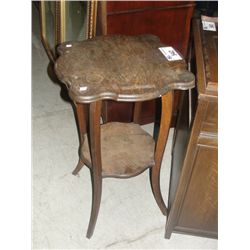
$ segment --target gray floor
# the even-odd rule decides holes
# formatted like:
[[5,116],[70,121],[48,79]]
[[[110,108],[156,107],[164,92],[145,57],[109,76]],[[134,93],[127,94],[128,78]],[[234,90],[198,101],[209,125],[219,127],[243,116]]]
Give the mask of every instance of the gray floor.
[[[39,39],[39,28],[36,11],[33,16],[32,45],[32,107],[33,169],[32,173],[33,179],[32,183],[33,197],[33,249],[97,249],[101,248],[126,249],[157,249],[161,248],[168,249],[217,249],[217,240],[178,234],[173,234],[170,240],[164,239],[165,218],[157,206],[152,195],[147,171],[137,177],[125,180],[108,178],[104,179],[101,208],[93,237],[89,240],[85,236],[87,228],[91,205],[91,185],[89,171],[85,166],[77,177],[70,174],[78,161],[78,140],[75,122],[71,105],[60,97],[60,87],[51,81],[47,74],[48,58]],[[161,178],[162,182],[162,190],[166,201],[170,164],[170,147],[174,130],[171,130],[163,161]],[[148,132],[152,132],[153,125],[143,126]]]

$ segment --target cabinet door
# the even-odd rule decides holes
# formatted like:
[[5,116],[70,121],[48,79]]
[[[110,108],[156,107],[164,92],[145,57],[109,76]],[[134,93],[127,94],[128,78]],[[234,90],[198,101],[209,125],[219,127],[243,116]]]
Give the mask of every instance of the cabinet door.
[[218,186],[217,179],[217,159],[218,155],[217,147],[214,147],[202,145],[198,145],[193,163],[193,170],[184,200],[183,202],[176,229],[193,233],[198,232],[212,236],[216,237],[217,233],[218,221],[218,214],[217,207],[218,203],[217,190]]
[[[193,123],[191,132],[186,150],[182,147],[186,144],[186,140],[188,136],[184,136],[187,126],[180,126],[180,118],[178,122],[176,135],[173,152],[173,158],[169,197],[169,214],[167,220],[165,237],[169,239],[173,231],[202,236],[217,238],[218,215],[217,206],[218,202],[217,191],[218,148],[217,135],[217,104],[214,100],[210,102],[200,99],[198,105]],[[185,123],[187,125],[187,118]]]

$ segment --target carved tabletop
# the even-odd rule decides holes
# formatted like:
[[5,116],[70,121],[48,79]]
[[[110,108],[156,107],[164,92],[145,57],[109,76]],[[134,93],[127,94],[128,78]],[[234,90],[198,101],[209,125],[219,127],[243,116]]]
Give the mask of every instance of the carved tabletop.
[[100,36],[85,41],[77,42],[67,42],[62,44],[57,48],[60,55],[55,64],[55,70],[58,77],[68,88],[70,97],[76,102],[83,103],[88,103],[103,99],[109,99],[119,101],[142,101],[156,98],[171,90],[179,89],[184,90],[194,87],[194,76],[186,70],[186,65],[185,60],[171,61],[167,60],[158,48],[166,46],[160,42],[158,37],[151,35],[130,36],[116,35],[110,36]]

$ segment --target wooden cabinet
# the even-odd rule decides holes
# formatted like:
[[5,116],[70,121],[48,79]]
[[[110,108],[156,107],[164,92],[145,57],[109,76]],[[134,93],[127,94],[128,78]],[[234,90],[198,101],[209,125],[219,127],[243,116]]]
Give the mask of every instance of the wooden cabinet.
[[[189,39],[190,21],[193,13],[194,5],[195,5],[193,1],[105,1],[99,3],[98,9],[97,26],[97,34],[118,34],[131,35],[146,34],[150,33],[158,36],[163,43],[174,47],[186,57],[187,48]],[[118,121],[127,122],[132,121],[133,107],[133,103],[119,103],[111,101],[104,102],[103,113],[103,117],[105,121]],[[142,124],[153,122],[155,118],[155,101],[148,101],[142,103],[142,110],[139,122]],[[176,90],[174,105],[174,115],[177,115],[177,109],[180,94]]]
[[183,95],[181,103],[180,114],[177,124],[172,153],[172,160],[171,181],[169,195],[169,212],[166,225],[166,238],[170,238],[172,231],[177,232],[217,238],[218,216],[217,206],[218,204],[217,192],[218,166],[218,142],[217,138],[218,116],[218,68],[217,49],[218,33],[211,31],[204,31],[201,27],[201,20],[195,19],[193,22],[193,42],[195,57],[194,61],[197,80],[197,89],[198,99],[195,94],[193,101],[197,103],[197,108],[191,126],[189,126],[189,111],[188,107],[189,103],[188,94]]

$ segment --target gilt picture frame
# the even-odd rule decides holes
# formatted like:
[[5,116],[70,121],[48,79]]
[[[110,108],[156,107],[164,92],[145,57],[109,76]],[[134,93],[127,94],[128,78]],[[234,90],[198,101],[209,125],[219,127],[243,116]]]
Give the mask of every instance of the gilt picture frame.
[[59,44],[66,41],[77,40],[85,40],[94,37],[96,34],[97,3],[97,0],[85,1],[69,1],[61,0],[59,1],[41,1],[39,4],[40,21],[41,31],[41,38],[43,45],[50,60],[54,63],[57,57],[56,48]]

